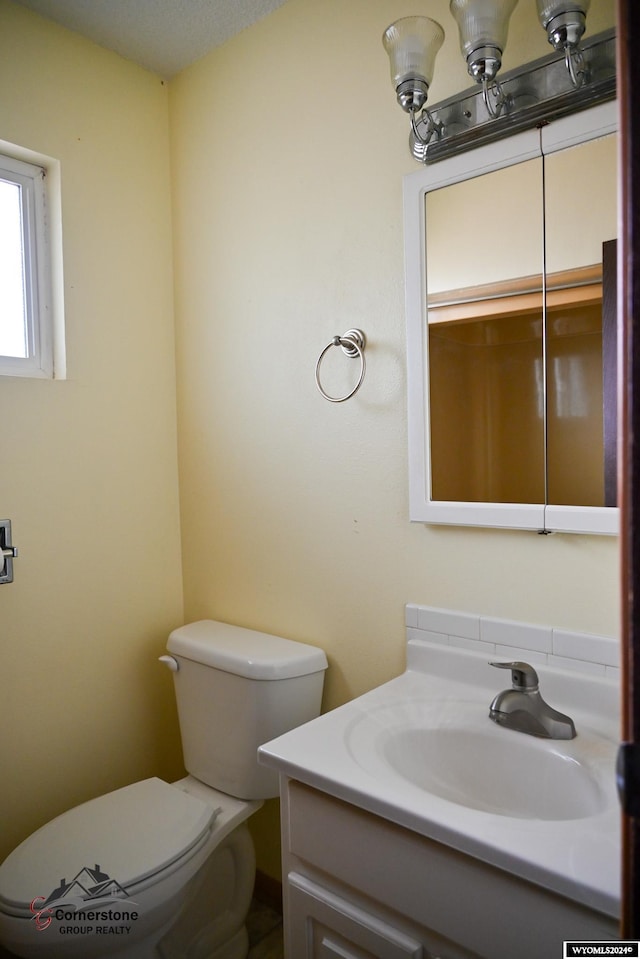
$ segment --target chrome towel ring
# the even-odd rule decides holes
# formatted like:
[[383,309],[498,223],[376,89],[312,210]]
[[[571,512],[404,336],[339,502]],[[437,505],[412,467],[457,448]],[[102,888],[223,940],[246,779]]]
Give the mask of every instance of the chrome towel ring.
[[[316,365],[315,376],[317,388],[323,397],[330,402],[339,403],[349,399],[358,391],[364,379],[366,368],[364,352],[366,341],[365,333],[358,329],[350,329],[341,336],[334,336],[331,342],[321,352]],[[333,397],[327,394],[321,385],[319,373],[321,363],[325,355],[333,346],[339,346],[345,354],[351,358],[359,357],[361,364],[360,376],[353,390],[343,397]]]

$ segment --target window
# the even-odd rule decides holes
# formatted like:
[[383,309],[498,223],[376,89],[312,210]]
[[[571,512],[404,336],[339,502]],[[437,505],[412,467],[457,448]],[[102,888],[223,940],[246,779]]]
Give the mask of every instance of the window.
[[45,167],[0,154],[0,375],[50,377],[54,376],[54,347],[50,263],[50,244],[48,232],[47,174]]

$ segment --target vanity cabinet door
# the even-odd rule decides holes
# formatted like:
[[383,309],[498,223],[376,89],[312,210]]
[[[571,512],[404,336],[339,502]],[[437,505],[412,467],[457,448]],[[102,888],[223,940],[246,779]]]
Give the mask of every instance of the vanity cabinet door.
[[434,946],[435,952],[411,935],[381,919],[295,871],[288,876],[288,891],[291,914],[290,934],[291,938],[291,955],[299,959],[475,959],[471,954],[447,943],[444,949]]
[[298,959],[437,959],[426,952],[418,941],[299,874],[293,873],[288,876],[289,898],[291,913],[291,954]]

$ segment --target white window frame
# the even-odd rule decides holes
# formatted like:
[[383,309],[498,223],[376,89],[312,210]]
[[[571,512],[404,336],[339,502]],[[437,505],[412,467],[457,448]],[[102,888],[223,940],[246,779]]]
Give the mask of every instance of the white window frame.
[[20,189],[22,218],[23,266],[24,275],[27,357],[0,356],[0,375],[53,378],[55,372],[51,269],[49,208],[46,167],[0,152],[0,179],[18,185]]

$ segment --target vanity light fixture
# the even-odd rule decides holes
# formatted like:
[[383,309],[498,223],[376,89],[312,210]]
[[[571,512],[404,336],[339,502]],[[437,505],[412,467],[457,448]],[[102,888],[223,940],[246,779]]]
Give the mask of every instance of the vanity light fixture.
[[585,82],[586,76],[580,42],[586,28],[586,16],[591,0],[582,0],[578,3],[573,0],[536,0],[539,21],[547,33],[549,42],[556,50],[564,52],[566,66],[574,86],[578,88]]
[[[427,17],[414,16],[400,19],[389,26],[383,36],[383,44],[389,56],[392,82],[396,91],[397,101],[405,112],[409,113],[413,132],[420,143],[426,145],[439,130],[425,107],[433,75],[436,55],[444,40],[444,32],[439,23]],[[423,111],[424,133],[418,131],[415,115]]]
[[482,86],[482,94],[487,111],[492,118],[498,117],[503,110],[511,106],[510,98],[504,92],[496,78],[502,64],[502,56],[507,40],[509,20],[518,0],[450,0],[450,10],[459,28],[461,52],[466,59],[468,72],[473,79]]
[[389,26],[383,35],[383,44],[389,56],[392,80],[398,102],[411,120],[410,148],[414,157],[422,163],[434,162],[454,153],[498,139],[614,98],[616,93],[615,32],[611,30],[585,40],[586,18],[591,0],[536,0],[538,15],[555,53],[509,71],[497,81],[507,40],[509,20],[519,0],[450,0],[449,9],[459,28],[460,46],[469,73],[478,86],[426,108],[437,53],[444,41],[444,29],[428,17],[414,16],[401,18]]

